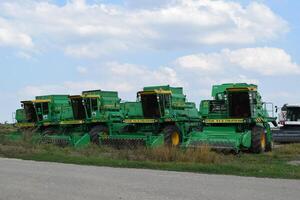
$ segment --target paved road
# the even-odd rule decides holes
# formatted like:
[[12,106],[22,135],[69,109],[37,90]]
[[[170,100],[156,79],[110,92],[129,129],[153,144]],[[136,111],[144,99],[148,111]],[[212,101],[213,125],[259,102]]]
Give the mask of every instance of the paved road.
[[123,169],[103,167],[83,166],[43,162],[26,161],[11,159],[0,158],[0,200],[16,200],[20,199],[29,200],[82,200],[86,199],[105,200],[158,200],[162,199],[177,200],[193,199],[202,200],[283,200],[295,200],[300,199],[300,181],[294,180],[266,179],[253,178],[230,176],[210,175],[189,173],[184,173],[161,171],[129,169]]

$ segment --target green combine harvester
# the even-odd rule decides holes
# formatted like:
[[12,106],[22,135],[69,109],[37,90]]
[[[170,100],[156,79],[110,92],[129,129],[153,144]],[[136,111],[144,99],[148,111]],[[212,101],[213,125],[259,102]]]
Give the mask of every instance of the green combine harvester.
[[123,121],[123,113],[121,109],[121,100],[118,96],[118,93],[114,91],[107,91],[96,90],[92,91],[86,91],[81,94],[83,95],[70,96],[71,103],[73,110],[74,119],[80,124],[81,130],[87,132],[89,136],[92,143],[96,144],[100,144],[101,142],[100,138],[106,138],[114,132],[120,130],[123,126],[122,119]]
[[[77,147],[84,146],[90,143],[91,140],[94,143],[99,144],[99,135],[102,134],[107,135],[112,131],[113,127],[117,127],[122,125],[122,113],[120,110],[120,99],[117,92],[96,90],[94,91],[86,91],[82,93],[82,95],[71,96],[67,95],[56,95],[38,96],[35,100],[29,101],[22,101],[23,109],[18,109],[16,113],[17,126],[21,129],[19,135],[26,134],[26,130],[30,131],[34,130],[33,140],[44,143],[51,143],[63,146],[71,145]],[[18,134],[14,134],[16,138]]]
[[196,147],[209,144],[212,148],[233,150],[237,152],[247,150],[256,153],[272,150],[272,136],[269,123],[276,125],[276,118],[268,115],[267,103],[262,102],[261,96],[257,91],[257,85],[243,83],[231,84],[214,85],[212,91],[213,100],[205,100],[201,102],[199,113],[194,103],[187,101],[182,87],[160,86],[144,87],[143,91],[137,92],[137,101],[121,103],[117,92],[96,90],[90,91],[85,91],[80,95],[55,95],[39,96],[34,100],[21,102],[23,108],[16,111],[16,118],[20,133],[9,134],[10,139],[20,139],[29,132],[33,132],[32,141],[57,144],[61,146],[69,145],[79,147],[87,145],[91,142],[100,145],[135,147],[140,146],[154,147],[162,145],[188,147]]
[[272,137],[270,127],[270,122],[277,126],[275,117],[270,117],[267,108],[267,104],[263,103],[260,95],[257,90],[257,86],[252,84],[247,84],[243,83],[235,84],[229,84],[215,85],[212,89],[212,94],[213,100],[205,100],[201,102],[200,108],[200,112],[203,122],[203,131],[194,131],[188,140],[184,145],[186,147],[195,147],[203,145],[208,145],[216,149],[222,149],[233,150],[236,152],[243,150],[248,150],[254,153],[258,153],[272,150]]
[[72,110],[68,102],[68,95],[48,95],[46,96],[37,96],[35,100],[22,101],[21,103],[23,108],[16,111],[16,121],[17,121],[16,125],[19,129],[19,131],[13,135],[17,138],[21,138],[23,136],[27,136],[28,133],[31,133],[34,140],[41,140],[43,135],[49,133],[49,127],[53,128],[54,127],[60,127],[61,119],[68,120],[72,119]]
[[124,115],[124,127],[105,138],[101,137],[102,144],[111,145],[118,147],[125,146],[135,147],[141,145],[151,147],[165,145],[178,146],[182,143],[188,140],[190,133],[200,129],[200,118],[198,112],[194,103],[188,102],[186,101],[186,97],[183,93],[183,89],[180,87],[172,87],[168,86],[162,86],[144,87],[143,91],[137,93],[137,102],[126,102],[122,104],[122,108]]

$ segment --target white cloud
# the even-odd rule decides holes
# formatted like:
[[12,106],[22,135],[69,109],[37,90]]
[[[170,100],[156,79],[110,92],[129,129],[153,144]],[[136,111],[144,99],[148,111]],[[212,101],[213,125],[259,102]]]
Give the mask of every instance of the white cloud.
[[239,74],[241,75],[235,75],[232,77],[230,77],[222,79],[217,80],[215,84],[232,83],[246,83],[257,84],[257,85],[259,84],[259,80],[252,78],[250,78],[245,75]]
[[229,60],[232,64],[237,65],[247,70],[252,71],[259,73],[263,75],[275,75],[296,74],[300,74],[300,66],[292,61],[291,56],[282,49],[276,48],[271,48],[265,47],[267,48],[248,48],[232,51],[224,51],[223,53]]
[[31,48],[33,47],[33,43],[31,37],[25,33],[21,30],[17,30],[12,24],[10,24],[8,20],[4,20],[0,15],[0,46],[11,46],[21,48]]
[[189,69],[193,70],[197,73],[206,73],[212,72],[216,74],[220,74],[225,72],[229,73],[234,71],[243,70],[247,72],[254,72],[259,74],[268,76],[271,75],[277,75],[300,74],[300,66],[296,63],[292,61],[291,56],[282,49],[277,48],[263,47],[258,47],[256,48],[246,48],[234,50],[225,49],[218,53],[204,54],[197,54],[184,56],[177,59],[175,63],[181,70],[185,70]]
[[108,69],[113,77],[117,77],[119,80],[126,79],[124,80],[138,81],[142,80],[146,84],[151,84],[156,83],[161,84],[168,83],[178,85],[179,81],[177,77],[177,75],[174,69],[169,67],[162,67],[158,69],[154,70],[151,69],[144,66],[135,65],[131,64],[123,64],[116,62],[111,62],[106,64],[105,68]]
[[179,58],[175,61],[175,65],[179,66],[180,67],[184,70],[188,70],[202,72],[210,72],[214,73],[218,71],[222,70],[222,57],[218,54],[198,54],[196,55],[191,55],[183,56]]
[[204,98],[209,98],[210,91],[212,85],[233,82],[242,82],[260,84],[260,77],[264,80],[266,76],[283,75],[295,75],[300,72],[300,66],[293,62],[288,54],[283,50],[276,48],[249,48],[233,50],[226,49],[217,53],[193,55],[189,55],[178,58],[167,66],[162,66],[156,69],[144,66],[126,63],[113,62],[101,63],[96,67],[89,67],[89,71],[84,67],[78,67],[77,72],[86,74],[87,80],[67,81],[60,84],[54,85],[27,86],[21,90],[22,96],[34,96],[43,94],[58,93],[79,93],[84,90],[94,89],[113,90],[119,91],[121,96],[126,99],[134,100],[136,92],[142,89],[143,86],[152,85],[164,85],[183,86],[190,99],[197,102]]
[[[1,20],[0,24],[0,42],[14,46],[18,45],[32,47],[34,39],[36,45],[43,50],[53,47],[58,47],[68,55],[78,57],[96,58],[100,56],[111,54],[117,51],[123,52],[148,48],[163,49],[190,49],[201,45],[248,44],[273,39],[289,30],[287,22],[273,12],[265,4],[253,2],[244,7],[233,1],[187,0],[174,0],[158,2],[154,2],[155,8],[147,6],[143,7],[138,6],[134,9],[130,6],[114,6],[102,3],[87,3],[83,0],[75,0],[69,1],[62,7],[48,1],[11,1],[5,0],[0,3],[1,16],[6,16],[8,26],[14,28],[1,30]],[[144,4],[151,1],[143,0]],[[127,1],[127,4],[132,4],[132,1]]]
[[59,94],[78,94],[85,90],[90,90],[102,88],[100,84],[92,81],[83,81],[79,82],[75,81],[67,81],[59,84],[31,85],[26,86],[19,91],[18,95],[20,99],[31,99],[35,97],[36,96],[44,95]]
[[285,75],[297,75],[300,71],[300,66],[292,61],[290,55],[283,50],[276,48],[265,47],[263,48],[248,48],[232,50],[226,49],[216,53],[187,55],[179,58],[167,65],[154,69],[147,66],[125,63],[113,62],[99,63],[99,65],[87,68],[80,66],[76,68],[78,72],[86,75],[83,80],[74,80],[52,85],[32,85],[21,89],[19,93],[21,97],[33,97],[37,95],[63,93],[70,94],[77,94],[84,90],[97,89],[119,91],[121,98],[128,100],[134,100],[136,92],[142,89],[143,86],[152,85],[162,85],[183,86],[190,100],[197,102],[205,98],[210,98],[211,85],[232,82],[242,82],[258,84],[268,76]]
[[139,9],[156,9],[161,7],[165,7],[171,4],[178,2],[178,0],[137,0],[139,1],[133,0],[124,0],[125,5],[130,8]]
[[210,33],[199,39],[204,43],[211,44],[226,43],[224,44],[254,43],[266,39],[275,38],[279,35],[288,31],[288,27],[286,22],[282,19],[274,14],[270,8],[263,4],[254,2],[249,4],[246,8],[242,8],[239,4],[227,2],[217,1],[216,6],[211,2],[209,7],[214,9],[224,21],[215,25],[222,26],[222,29],[216,29],[216,31]]
[[61,93],[70,94],[74,94],[79,93],[84,90],[98,89],[107,90],[112,90],[119,91],[121,95],[125,98],[129,99],[134,100],[136,92],[140,90],[147,85],[164,85],[168,84],[176,86],[181,85],[180,81],[175,70],[169,67],[162,67],[156,70],[152,70],[148,67],[130,64],[114,62],[107,63],[103,63],[100,67],[91,68],[91,70],[86,70],[86,68],[78,67],[79,71],[83,70],[86,75],[91,79],[92,75],[97,78],[87,81],[66,81],[62,83],[58,84],[48,85],[49,84],[41,85],[30,85],[23,88],[19,91],[20,98],[33,98],[34,96],[50,94],[63,94]]

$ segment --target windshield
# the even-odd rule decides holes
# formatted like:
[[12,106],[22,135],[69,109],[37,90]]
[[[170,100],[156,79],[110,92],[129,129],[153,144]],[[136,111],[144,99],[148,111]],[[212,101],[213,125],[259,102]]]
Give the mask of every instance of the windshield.
[[141,98],[143,113],[145,118],[159,118],[160,116],[159,102],[159,98],[158,98],[157,94],[141,94],[140,98]]
[[300,121],[300,107],[288,107],[287,110],[287,120],[290,121]]
[[98,110],[97,98],[84,98],[84,103],[86,110],[88,118],[90,118],[95,115],[95,114]]
[[83,102],[82,98],[72,98],[71,101],[72,106],[73,114],[75,120],[82,120],[86,118],[86,115],[84,106],[82,100]]
[[49,107],[48,102],[44,102],[46,103],[36,103],[35,106],[37,113],[38,120],[42,121],[43,120],[47,120],[48,118],[49,111]]
[[229,104],[229,113],[231,117],[236,118],[243,118],[250,117],[251,115],[250,105],[249,94],[248,92],[233,92],[228,94]]
[[33,103],[24,103],[23,106],[24,106],[25,114],[26,118],[28,122],[35,122],[37,121],[37,117],[35,109]]

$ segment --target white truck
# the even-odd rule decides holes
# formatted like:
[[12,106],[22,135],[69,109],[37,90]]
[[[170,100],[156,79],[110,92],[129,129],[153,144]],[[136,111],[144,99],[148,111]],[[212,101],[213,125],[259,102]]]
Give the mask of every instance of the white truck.
[[273,138],[274,142],[285,143],[289,143],[300,142],[300,104],[284,104],[278,117],[279,121],[279,128],[273,130]]

